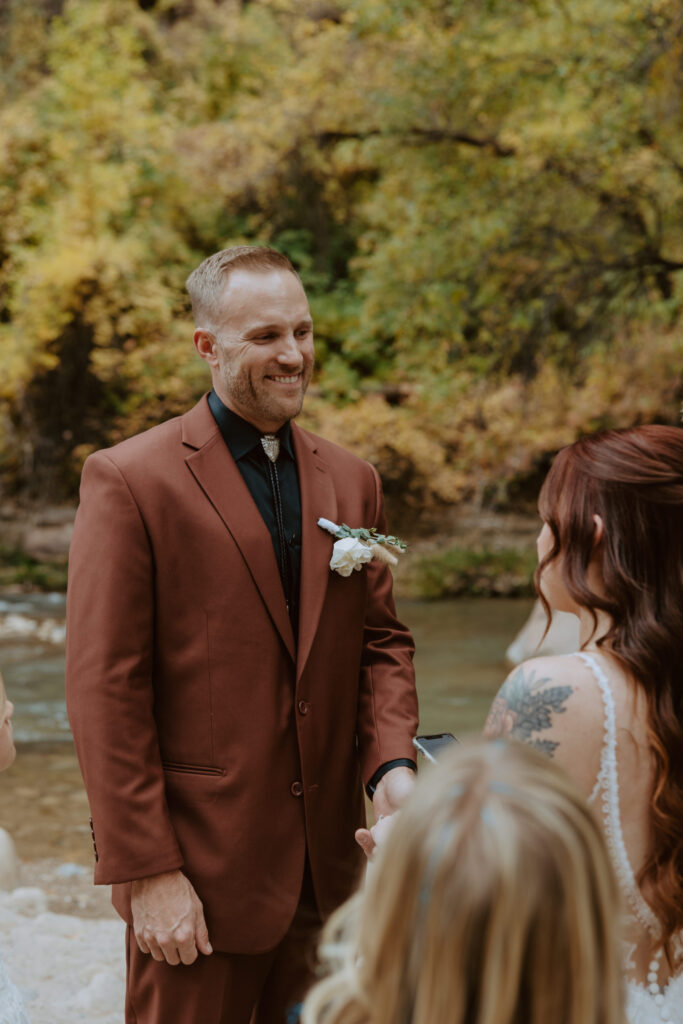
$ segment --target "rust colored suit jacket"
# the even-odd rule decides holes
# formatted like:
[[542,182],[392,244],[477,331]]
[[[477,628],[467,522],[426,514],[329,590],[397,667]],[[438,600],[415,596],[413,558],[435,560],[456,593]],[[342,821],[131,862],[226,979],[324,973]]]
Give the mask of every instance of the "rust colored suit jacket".
[[226,952],[257,953],[274,947],[287,930],[298,900],[307,849],[319,909],[326,915],[350,893],[361,866],[353,832],[364,820],[362,785],[386,760],[412,756],[417,717],[410,633],[396,620],[389,570],[374,562],[345,579],[328,568],[333,538],[316,525],[319,516],[356,526],[385,526],[378,473],[366,462],[293,425],[302,510],[302,553],[299,636],[293,637],[271,538],[204,398],[190,412],[87,459],[70,557],[67,615],[67,706],[91,808],[96,853],[95,882],[114,883],[114,905],[130,923],[130,880],[181,867],[202,899],[213,948]]

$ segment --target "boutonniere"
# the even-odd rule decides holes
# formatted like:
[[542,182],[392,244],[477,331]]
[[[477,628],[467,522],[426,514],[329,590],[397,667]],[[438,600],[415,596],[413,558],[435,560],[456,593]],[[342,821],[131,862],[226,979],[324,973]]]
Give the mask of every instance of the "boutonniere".
[[374,528],[351,528],[345,524],[338,525],[324,518],[318,518],[318,525],[337,538],[329,565],[331,569],[348,578],[354,570],[360,570],[363,565],[374,558],[388,565],[395,565],[399,562],[396,553],[402,553],[407,547],[405,542],[394,536],[381,534]]

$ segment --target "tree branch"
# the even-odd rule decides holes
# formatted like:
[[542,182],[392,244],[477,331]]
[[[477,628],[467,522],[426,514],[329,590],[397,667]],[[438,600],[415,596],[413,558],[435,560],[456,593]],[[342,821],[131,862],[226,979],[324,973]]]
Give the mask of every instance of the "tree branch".
[[318,133],[315,137],[323,146],[347,140],[357,140],[362,141],[371,137],[400,138],[411,144],[427,144],[431,142],[451,142],[482,149],[489,149],[497,156],[504,158],[516,155],[516,149],[511,146],[506,146],[493,136],[486,136],[480,137],[464,132],[453,131],[442,129],[427,129],[415,127],[403,130],[396,129],[392,130],[372,129],[362,132],[331,131]]

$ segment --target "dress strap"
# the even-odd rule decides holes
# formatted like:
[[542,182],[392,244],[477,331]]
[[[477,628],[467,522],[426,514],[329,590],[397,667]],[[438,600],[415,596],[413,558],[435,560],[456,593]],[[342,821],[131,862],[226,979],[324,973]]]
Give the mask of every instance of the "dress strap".
[[579,652],[579,656],[592,671],[602,695],[605,712],[604,742],[601,752],[599,775],[589,801],[594,802],[600,792],[602,796],[602,813],[607,842],[620,886],[636,917],[655,939],[659,938],[661,931],[659,922],[642,895],[635,879],[624,842],[619,810],[619,789],[617,755],[616,713],[614,699],[607,675],[595,657],[585,652]]
[[618,784],[616,754],[616,714],[614,701],[607,677],[601,667],[592,656],[584,652],[578,652],[578,655],[590,669],[598,685],[602,698],[604,710],[604,725],[603,742],[601,750],[599,771],[592,791],[587,802],[592,805],[596,802],[600,792],[606,793],[610,790],[609,779],[614,778],[617,791],[617,810],[618,808]]

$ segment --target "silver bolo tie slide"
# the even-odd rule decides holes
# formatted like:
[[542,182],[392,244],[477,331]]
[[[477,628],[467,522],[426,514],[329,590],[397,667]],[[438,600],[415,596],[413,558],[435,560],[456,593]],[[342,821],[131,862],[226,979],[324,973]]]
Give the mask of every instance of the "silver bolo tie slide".
[[280,440],[275,434],[266,434],[261,437],[261,443],[266,455],[271,462],[275,463],[278,458],[280,449]]

